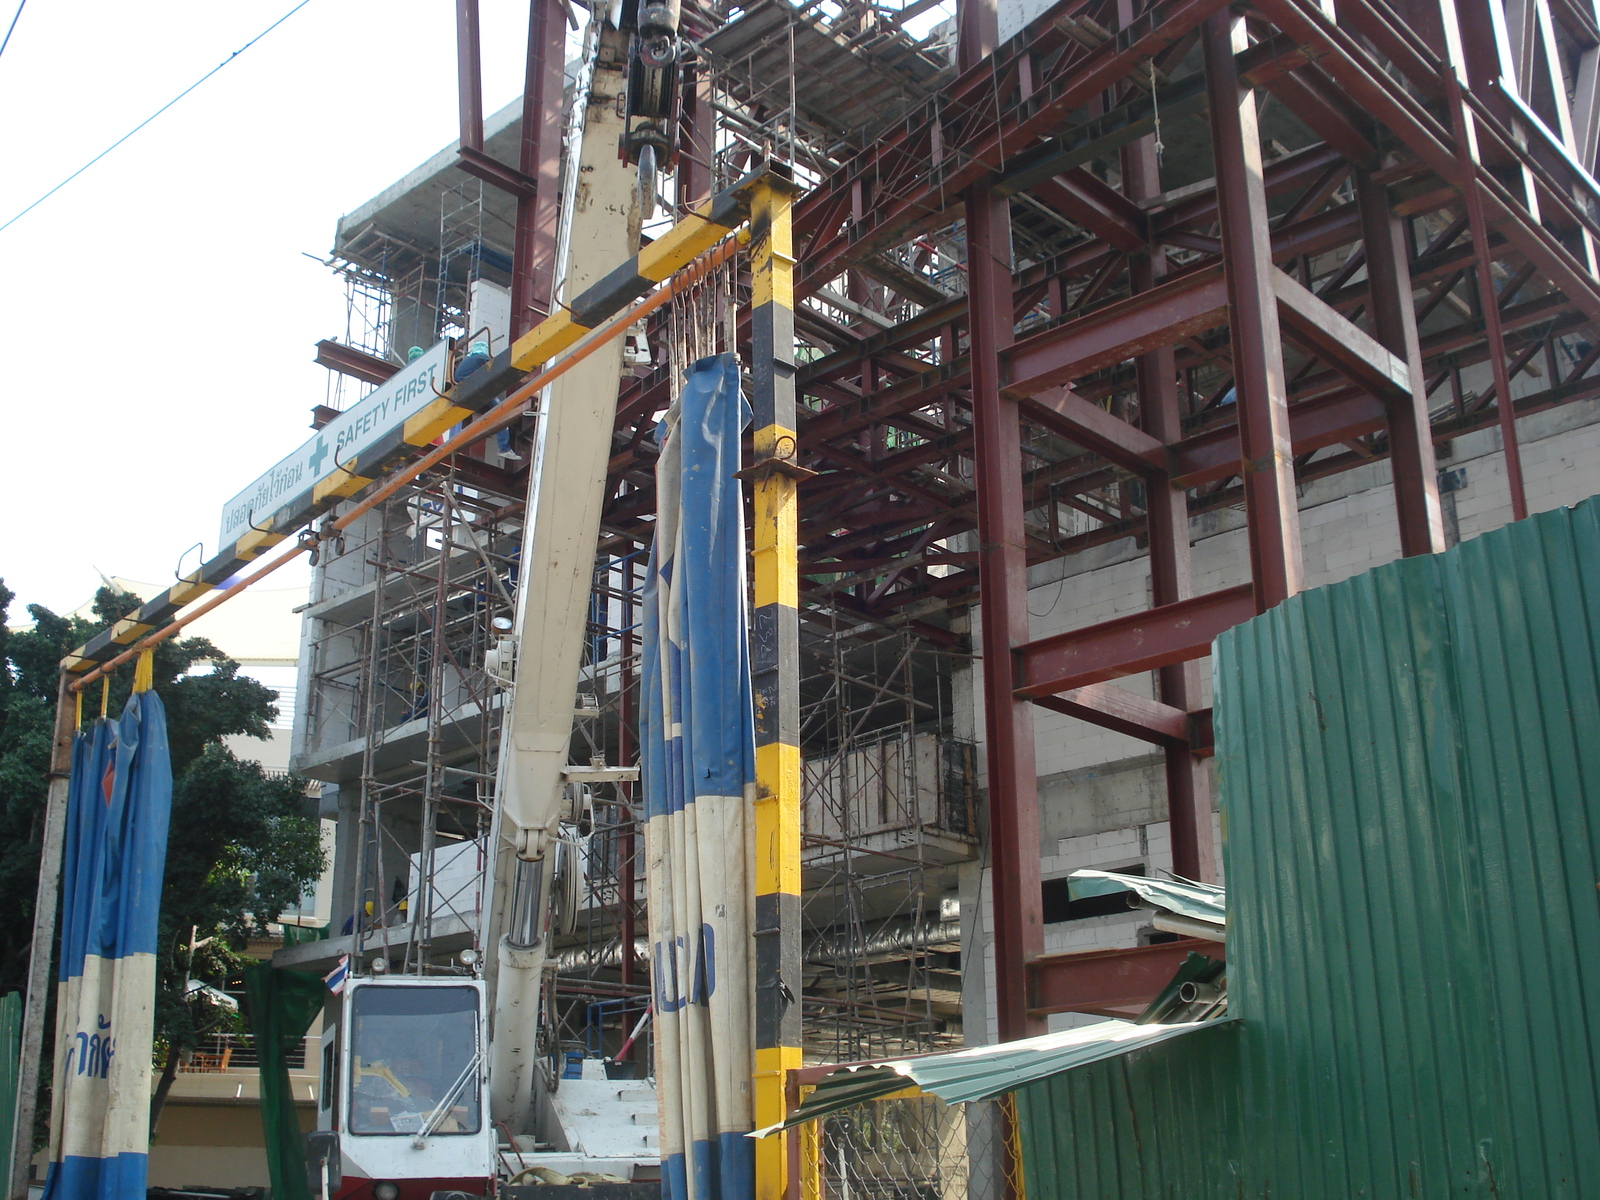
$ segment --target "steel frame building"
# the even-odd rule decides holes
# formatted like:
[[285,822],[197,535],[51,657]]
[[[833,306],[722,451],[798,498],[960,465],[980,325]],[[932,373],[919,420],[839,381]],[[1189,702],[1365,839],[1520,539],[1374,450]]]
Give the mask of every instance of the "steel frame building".
[[[1422,0],[1395,8],[1381,1],[1064,0],[1000,45],[994,4],[965,0],[957,20],[958,70],[932,80],[883,127],[824,146],[796,91],[803,6],[741,50],[789,54],[789,152],[809,188],[796,204],[797,332],[814,350],[800,368],[800,464],[819,473],[802,486],[802,622],[909,630],[934,647],[964,649],[949,614],[975,606],[980,618],[1000,1036],[1034,1031],[1055,975],[1031,967],[1042,951],[1032,711],[1038,704],[1162,748],[1176,871],[1205,879],[1215,871],[1204,763],[1211,737],[1196,666],[1219,632],[1293,595],[1303,584],[1296,486],[1387,458],[1404,554],[1443,548],[1435,446],[1477,429],[1499,429],[1515,517],[1526,515],[1515,418],[1600,392],[1591,324],[1600,318],[1594,247],[1600,191],[1591,173],[1600,129],[1600,21],[1592,7],[1566,0]],[[536,2],[520,168],[482,161],[474,4],[461,0],[463,167],[516,194],[529,315],[547,306],[548,178],[559,148],[544,134],[560,15]],[[1149,610],[1044,639],[1030,639],[1026,603],[1028,567],[1131,536],[1149,547]],[[653,425],[668,387],[660,371],[623,390],[605,529],[612,549],[649,541]],[[1241,504],[1247,517],[1250,583],[1197,595],[1190,579],[1190,516]],[[680,195],[708,194],[715,54],[712,69],[686,91]],[[830,16],[828,51],[894,35],[897,16],[858,5]],[[722,12],[685,6],[709,46],[762,7]],[[737,114],[750,129],[774,108],[748,88]],[[1158,670],[1159,699],[1146,699],[1115,681]],[[965,276],[965,295],[949,295],[950,258]],[[1056,518],[1066,508],[1089,518],[1069,530]],[[1518,385],[1532,364],[1544,387]]]

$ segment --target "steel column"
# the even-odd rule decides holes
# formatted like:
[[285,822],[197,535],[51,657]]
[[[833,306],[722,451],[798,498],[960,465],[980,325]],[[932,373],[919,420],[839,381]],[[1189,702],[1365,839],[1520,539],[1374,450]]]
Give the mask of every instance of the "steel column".
[[1437,472],[1410,275],[1409,256],[1399,217],[1391,210],[1386,188],[1366,171],[1355,171],[1356,193],[1361,212],[1369,289],[1370,329],[1376,338],[1406,363],[1410,380],[1410,399],[1387,403],[1392,479],[1403,555],[1434,553],[1445,549]]
[[998,1030],[1001,1041],[1037,1033],[1037,1021],[1028,1014],[1024,967],[1043,949],[1034,732],[1031,705],[1014,697],[1013,648],[1029,640],[1019,405],[1000,394],[997,350],[1011,340],[1013,329],[1010,313],[1010,234],[1007,202],[980,186],[966,199],[970,346],[979,555],[982,659]]
[[683,84],[677,172],[677,199],[679,217],[711,196],[715,185],[712,166],[715,148],[716,114],[712,106],[712,90],[709,71],[704,65],[695,65],[686,71]]
[[[1174,872],[1188,878],[1210,882],[1216,878],[1215,849],[1211,828],[1211,797],[1207,768],[1186,743],[1166,745],[1163,755]],[[1193,595],[1187,491],[1164,474],[1146,479],[1146,503],[1153,607],[1189,599]],[[1182,410],[1178,388],[1175,348],[1168,344],[1136,359],[1137,388],[1144,431],[1167,446],[1182,439]],[[1122,150],[1122,173],[1129,200],[1136,202],[1161,194],[1159,166],[1152,138],[1144,138]],[[1158,692],[1161,702],[1185,713],[1200,706],[1201,692],[1198,663],[1185,661],[1158,669]],[[1157,286],[1166,269],[1166,251],[1157,245],[1148,254],[1130,260],[1131,283],[1135,295]],[[1119,0],[1119,22],[1126,25],[1132,16],[1132,0]]]
[[481,26],[478,0],[456,0],[458,69],[458,98],[461,148],[479,151],[483,150],[483,118],[481,72]]
[[1515,407],[1511,389],[1498,292],[1494,282],[1485,208],[1480,190],[1473,116],[1466,109],[1460,80],[1453,71],[1446,71],[1444,81],[1464,184],[1461,189],[1468,218],[1474,253],[1475,276],[1479,313],[1483,322],[1495,389],[1495,402],[1501,436],[1513,520],[1521,520],[1528,515],[1522,466],[1515,422]]
[[[755,951],[753,1105],[757,1129],[777,1123],[785,1117],[787,1072],[801,1067],[801,943],[798,557],[797,426],[794,383],[792,189],[769,178],[757,186],[751,198],[750,244],[753,432],[753,633],[751,644],[756,743],[757,798],[754,807]],[[755,1195],[758,1200],[776,1200],[785,1195],[790,1133],[758,1139],[755,1146]]]
[[[1028,1012],[1026,964],[1043,950],[1036,770],[1032,704],[1014,696],[1014,647],[1029,641],[1026,538],[1022,490],[1020,410],[1015,400],[1002,394],[1000,352],[1014,341],[1009,200],[980,181],[964,197],[967,250],[968,320],[979,554],[983,697],[994,932],[996,1007],[999,1040],[1007,1041],[1042,1032],[1042,1024]],[[959,0],[958,15],[958,68],[966,72],[994,52],[998,36],[995,0]]]
[[63,670],[60,681],[49,771],[49,777],[21,1035],[17,1090],[10,1144],[9,1196],[14,1200],[26,1200],[40,1075],[43,1068],[46,1012],[54,986],[50,970],[55,942],[74,736],[76,731],[76,700],[68,688],[72,677]]
[[534,196],[518,195],[513,255],[511,335],[513,341],[553,310],[557,217],[559,211],[566,23],[562,0],[531,0],[521,131],[519,165],[522,174],[535,182]]
[[1203,38],[1229,305],[1248,536],[1257,612],[1265,611],[1301,589],[1302,576],[1301,546],[1277,300],[1271,273],[1274,269],[1255,99],[1250,89],[1241,85],[1233,56],[1247,48],[1244,20],[1225,10],[1206,19]]

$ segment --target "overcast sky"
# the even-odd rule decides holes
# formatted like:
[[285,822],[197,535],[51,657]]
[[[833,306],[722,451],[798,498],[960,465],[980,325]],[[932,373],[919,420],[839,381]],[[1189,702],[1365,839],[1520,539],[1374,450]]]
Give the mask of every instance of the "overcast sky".
[[[325,397],[327,371],[311,362],[316,340],[344,330],[344,290],[331,272],[305,254],[326,257],[337,220],[456,137],[453,7],[448,0],[312,0],[305,8],[71,185],[0,234],[0,337],[4,338],[6,468],[0,474],[0,576],[17,595],[9,620],[24,619],[27,602],[68,610],[90,596],[101,572],[170,583],[180,556],[197,541],[215,555],[221,504],[309,436],[309,409]],[[0,224],[8,219],[290,9],[295,0],[30,0],[0,64]],[[486,112],[519,94],[528,6],[519,0],[483,0]],[[299,566],[280,571],[272,586],[306,577]],[[0,34],[16,1],[0,0]]]

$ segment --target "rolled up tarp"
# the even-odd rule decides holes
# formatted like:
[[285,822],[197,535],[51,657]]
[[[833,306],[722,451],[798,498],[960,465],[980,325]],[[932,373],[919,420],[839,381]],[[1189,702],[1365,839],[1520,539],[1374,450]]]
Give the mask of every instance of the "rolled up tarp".
[[663,1189],[666,1200],[739,1200],[753,1194],[750,1078],[753,1042],[749,807],[754,791],[754,734],[747,627],[743,506],[737,472],[747,410],[739,388],[739,365],[730,355],[698,360],[666,419],[657,476],[658,519],[645,590],[641,726],[652,976]]
[[63,864],[61,936],[52,1104],[50,1159],[45,1190],[46,1200],[143,1200],[146,1186],[158,921],[172,796],[172,779],[163,704],[152,690],[135,691],[117,721],[99,720],[75,737]]

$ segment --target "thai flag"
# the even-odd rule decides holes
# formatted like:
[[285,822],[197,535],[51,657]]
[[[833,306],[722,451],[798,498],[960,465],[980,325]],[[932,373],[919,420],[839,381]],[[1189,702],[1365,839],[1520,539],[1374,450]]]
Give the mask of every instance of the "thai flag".
[[324,977],[324,981],[329,991],[336,995],[342,993],[347,981],[349,973],[348,963],[349,955],[342,955],[339,959],[337,966]]
[[153,691],[134,693],[118,721],[99,720],[75,737],[66,829],[49,1170],[44,1193],[52,1200],[121,1200],[145,1196],[158,921],[172,794],[164,709]]
[[750,1090],[753,1032],[750,1016],[753,967],[748,813],[754,790],[754,730],[745,598],[743,504],[737,479],[743,427],[748,421],[736,360],[727,355],[702,359],[689,370],[678,403],[668,412],[657,473],[658,519],[643,603],[645,630],[641,745],[646,812],[646,847],[663,1197],[667,1200],[740,1200],[753,1194],[752,1110]]

